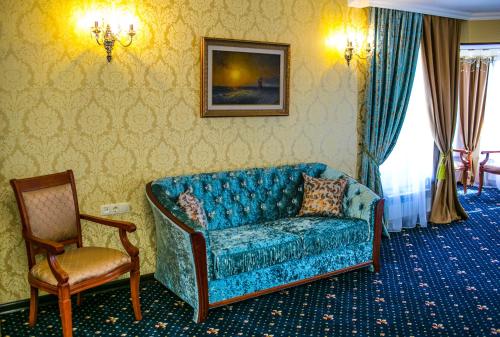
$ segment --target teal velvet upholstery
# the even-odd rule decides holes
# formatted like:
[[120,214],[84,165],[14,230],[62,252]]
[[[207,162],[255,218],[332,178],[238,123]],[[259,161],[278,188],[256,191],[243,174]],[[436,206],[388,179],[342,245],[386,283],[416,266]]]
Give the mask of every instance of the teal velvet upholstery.
[[238,171],[231,171],[174,177],[169,177],[155,181],[152,186],[153,193],[160,201],[168,199],[176,201],[180,193],[190,189],[197,199],[201,201],[207,215],[208,223],[208,229],[213,230],[227,228],[273,220],[284,217],[296,216],[302,203],[303,190],[303,183],[302,172],[317,178],[325,170],[326,164],[315,164],[306,164],[290,165],[268,168],[260,168]]
[[366,186],[360,183],[351,177],[342,172],[329,167],[328,166],[321,175],[322,178],[331,179],[346,178],[348,181],[347,189],[344,195],[343,206],[344,216],[347,217],[361,219],[366,221],[371,225],[366,229],[368,229],[371,241],[374,235],[373,228],[375,220],[375,208],[377,203],[381,198]]
[[[210,237],[208,234],[208,230],[202,226],[198,223],[190,219],[184,212],[177,203],[173,201],[169,198],[164,197],[164,194],[160,194],[160,198],[157,200],[179,220],[193,229],[199,232],[203,233],[206,242],[207,252],[206,256],[208,265],[208,274],[210,279],[213,278],[212,257],[211,251],[210,247],[211,247]],[[157,238],[159,234],[158,229],[158,222],[155,217],[155,219],[157,230]],[[158,210],[152,204],[151,206],[153,211]],[[165,216],[165,221],[169,221],[168,224],[171,224],[169,219]],[[157,254],[157,266],[159,257]],[[160,227],[160,231],[164,227]]]
[[212,246],[213,259],[214,263],[215,278],[219,279],[257,269],[263,268],[299,257],[301,256],[302,244],[302,239],[298,236],[276,228],[253,225],[244,226],[212,231],[209,233]]
[[301,256],[316,255],[341,246],[369,241],[370,237],[368,228],[369,224],[365,221],[361,219],[348,218],[318,217],[296,217],[292,218],[280,219],[275,221],[264,223],[263,226],[279,230],[286,233],[294,234],[300,238],[301,247],[300,251],[302,252]]
[[209,299],[210,303],[214,303],[243,295],[293,282],[349,267],[358,264],[371,260],[372,252],[372,242],[366,242],[349,246],[344,246],[319,255],[310,256],[300,259],[291,260],[283,263],[249,272],[236,275],[226,278],[209,282]]
[[[157,279],[194,308],[196,318],[200,307],[192,243],[188,234],[168,217],[173,217],[204,236],[206,243],[208,290],[210,304],[342,269],[372,261],[375,217],[375,207],[380,198],[370,190],[342,172],[318,163],[263,168],[163,178],[152,183],[150,197],[162,205],[171,215],[163,212],[151,202],[156,225],[157,249],[157,269],[154,275]],[[297,217],[302,201],[303,191],[302,172],[311,176],[335,179],[343,176],[349,183],[343,201],[344,217]],[[187,217],[176,203],[176,199],[184,190],[189,190],[202,202],[208,218],[208,227],[204,228]]]
[[[196,279],[194,260],[191,240],[188,234],[184,231],[178,228],[175,224],[150,202],[152,208],[156,226],[156,239],[157,251],[162,253],[157,254],[157,267],[155,273],[155,278],[179,296],[183,300],[195,309],[195,317],[197,317],[198,305],[198,285]],[[195,224],[186,217],[180,217],[185,219],[187,224],[191,224],[196,230],[203,229],[200,225],[198,229]]]

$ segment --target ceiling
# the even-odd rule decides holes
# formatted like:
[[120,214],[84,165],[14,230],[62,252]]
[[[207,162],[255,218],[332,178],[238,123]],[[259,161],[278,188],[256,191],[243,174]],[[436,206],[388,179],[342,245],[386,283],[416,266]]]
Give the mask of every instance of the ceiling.
[[500,0],[347,0],[350,7],[378,7],[395,9],[434,15],[463,19],[470,20],[491,20],[500,19]]

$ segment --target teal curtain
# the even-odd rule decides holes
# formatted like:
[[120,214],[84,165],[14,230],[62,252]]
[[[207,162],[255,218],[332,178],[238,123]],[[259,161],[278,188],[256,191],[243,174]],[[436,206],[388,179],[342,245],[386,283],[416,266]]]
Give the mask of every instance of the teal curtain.
[[370,25],[373,32],[374,52],[369,68],[365,103],[366,111],[364,118],[364,132],[361,137],[360,162],[358,174],[361,182],[367,186],[379,195],[383,196],[379,167],[388,157],[395,145],[403,124],[411,93],[422,33],[422,14],[379,8],[372,8]]

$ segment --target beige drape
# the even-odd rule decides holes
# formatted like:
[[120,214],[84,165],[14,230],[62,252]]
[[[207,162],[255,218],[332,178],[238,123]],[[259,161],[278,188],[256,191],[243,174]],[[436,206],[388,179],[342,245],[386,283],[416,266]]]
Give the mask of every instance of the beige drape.
[[456,123],[457,113],[459,78],[459,49],[460,21],[455,19],[425,15],[424,19],[422,43],[423,49],[424,77],[426,84],[427,101],[429,106],[431,125],[435,143],[441,154],[440,163],[436,177],[431,212],[429,221],[433,223],[449,223],[455,220],[466,219],[467,215],[460,204],[457,194],[451,150]]
[[476,150],[479,142],[484,116],[489,68],[489,59],[485,59],[480,56],[475,58],[463,58],[460,62],[460,92],[459,96],[460,104],[460,134],[465,148],[473,153],[470,176],[470,183],[473,184],[477,169],[477,165],[479,154]]

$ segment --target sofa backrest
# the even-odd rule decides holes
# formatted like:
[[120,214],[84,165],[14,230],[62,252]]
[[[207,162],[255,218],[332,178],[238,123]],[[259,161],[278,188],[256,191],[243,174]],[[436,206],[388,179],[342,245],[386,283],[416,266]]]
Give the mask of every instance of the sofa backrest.
[[208,219],[208,230],[214,230],[240,226],[287,217],[296,216],[302,204],[303,190],[303,180],[302,173],[318,178],[326,169],[326,165],[319,163],[303,163],[305,164],[289,165],[267,168],[259,168],[242,170],[169,177],[154,181],[152,185],[152,191],[161,204],[165,197],[176,203],[179,195],[186,190],[191,191],[202,203]]

